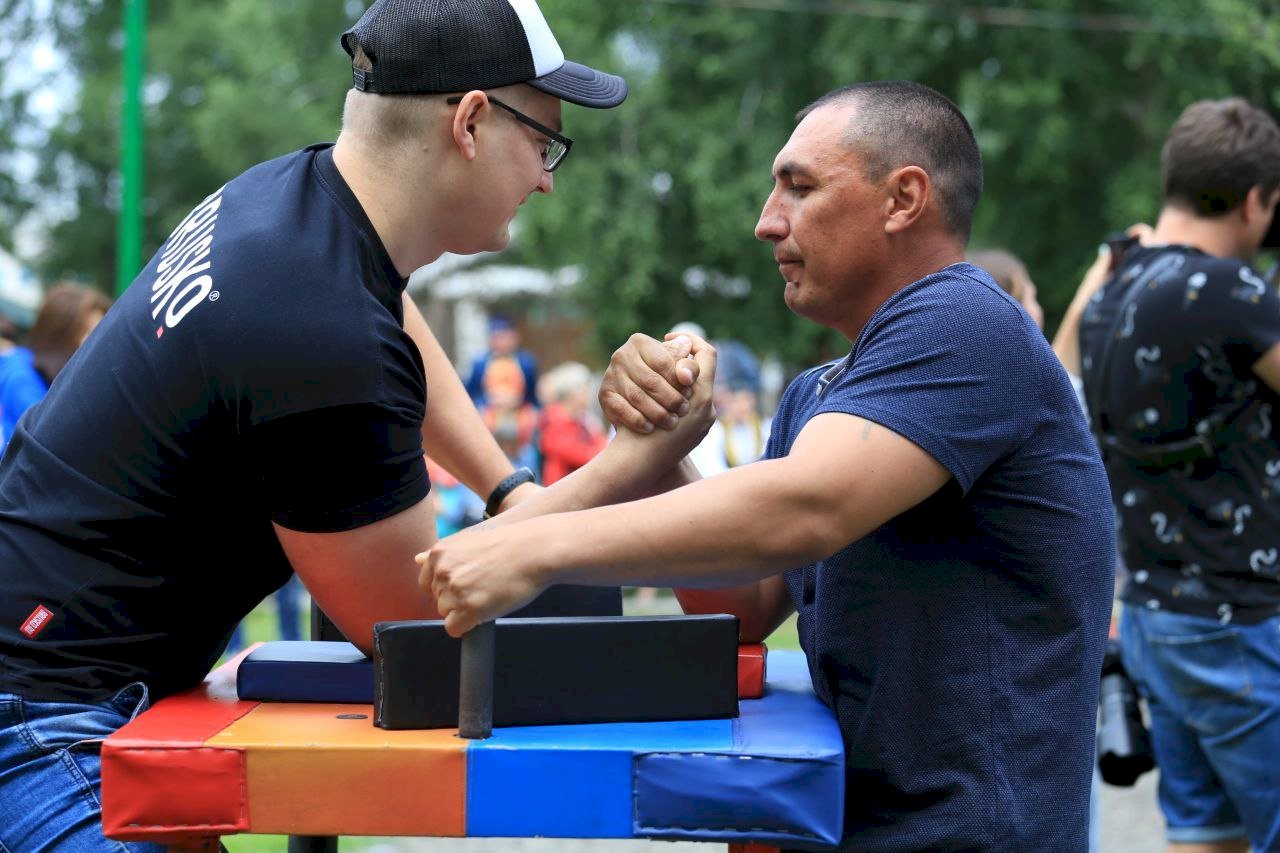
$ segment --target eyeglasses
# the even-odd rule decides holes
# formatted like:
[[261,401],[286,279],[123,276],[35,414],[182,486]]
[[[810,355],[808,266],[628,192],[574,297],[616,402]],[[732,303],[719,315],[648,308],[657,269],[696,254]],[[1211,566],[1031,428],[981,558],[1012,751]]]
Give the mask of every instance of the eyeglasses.
[[[508,112],[517,120],[547,137],[548,141],[542,152],[543,167],[546,172],[554,172],[568,154],[573,144],[572,140],[566,137],[490,95],[488,101]],[[451,96],[445,101],[449,105],[459,105],[462,100],[462,96]]]

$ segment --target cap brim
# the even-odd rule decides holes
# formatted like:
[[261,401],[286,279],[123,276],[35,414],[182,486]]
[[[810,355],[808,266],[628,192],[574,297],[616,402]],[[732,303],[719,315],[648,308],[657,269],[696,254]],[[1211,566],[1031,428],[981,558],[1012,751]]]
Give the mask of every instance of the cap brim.
[[620,77],[602,72],[571,61],[565,61],[563,65],[555,71],[537,78],[527,81],[528,85],[566,101],[586,107],[600,109],[616,107],[626,98],[628,91],[626,81]]

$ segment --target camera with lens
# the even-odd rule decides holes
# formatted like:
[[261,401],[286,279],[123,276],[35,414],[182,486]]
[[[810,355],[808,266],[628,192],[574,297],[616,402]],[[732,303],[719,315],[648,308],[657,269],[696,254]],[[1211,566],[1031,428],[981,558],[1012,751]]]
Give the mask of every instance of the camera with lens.
[[1109,640],[1104,658],[1101,676],[1097,738],[1097,762],[1102,779],[1110,785],[1125,787],[1132,787],[1139,777],[1155,767],[1155,763],[1148,732],[1143,721],[1137,689],[1124,669],[1117,644]]
[[1125,232],[1113,232],[1105,236],[1103,241],[1110,250],[1111,259],[1109,269],[1112,273],[1119,268],[1126,253],[1130,250],[1140,245],[1140,241],[1137,236],[1133,236]]

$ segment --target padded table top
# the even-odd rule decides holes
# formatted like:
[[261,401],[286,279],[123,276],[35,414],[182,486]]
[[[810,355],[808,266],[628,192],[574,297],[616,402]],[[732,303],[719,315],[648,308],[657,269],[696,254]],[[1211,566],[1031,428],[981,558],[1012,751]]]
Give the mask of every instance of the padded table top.
[[769,654],[766,694],[760,699],[742,700],[737,719],[495,728],[491,739],[468,742],[453,729],[391,731],[374,727],[370,705],[241,701],[235,697],[236,660],[215,671],[201,687],[163,700],[105,740],[103,751],[103,827],[111,839],[184,843],[237,832],[332,835],[648,838],[760,842],[821,850],[840,838],[844,797],[843,747],[833,715],[813,694],[802,654],[776,651]]

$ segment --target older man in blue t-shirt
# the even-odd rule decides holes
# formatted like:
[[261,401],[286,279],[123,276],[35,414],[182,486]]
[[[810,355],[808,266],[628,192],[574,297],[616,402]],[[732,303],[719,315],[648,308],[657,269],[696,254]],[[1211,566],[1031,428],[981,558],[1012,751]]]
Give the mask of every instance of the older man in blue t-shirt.
[[[982,184],[981,159],[970,127],[951,101],[916,83],[865,83],[830,93],[806,109],[773,166],[774,185],[755,232],[774,246],[788,308],[843,335],[853,344],[849,356],[800,375],[783,396],[764,459],[698,482],[686,462],[672,470],[666,494],[620,506],[543,516],[518,507],[498,522],[445,540],[418,559],[452,634],[510,610],[552,583],[673,585],[687,611],[732,611],[740,616],[744,641],[760,640],[795,610],[815,689],[840,720],[846,751],[845,849],[862,851],[953,850],[1085,850],[1100,662],[1110,614],[1115,539],[1107,480],[1067,376],[1032,320],[987,274],[964,262],[965,243]],[[676,456],[698,438],[715,353],[695,339],[690,356],[639,336],[618,353],[601,398],[622,431],[602,455],[563,483],[587,493],[628,474],[626,446],[652,441]],[[655,382],[655,374],[692,387],[688,413],[671,430],[654,429],[685,403],[682,392]]]

